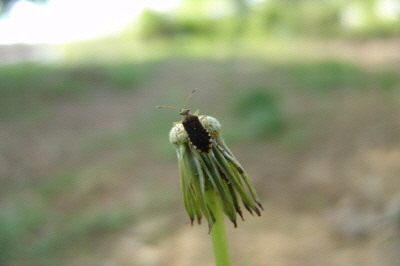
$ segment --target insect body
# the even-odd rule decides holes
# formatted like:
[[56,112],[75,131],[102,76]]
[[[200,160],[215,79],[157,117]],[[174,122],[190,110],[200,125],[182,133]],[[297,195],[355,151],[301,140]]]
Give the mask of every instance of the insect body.
[[189,109],[186,109],[186,105],[189,98],[196,91],[194,90],[187,98],[185,101],[183,110],[172,106],[157,106],[157,108],[172,108],[180,110],[180,116],[182,114],[182,119],[181,124],[182,122],[184,128],[188,135],[190,142],[195,149],[203,153],[210,153],[212,146],[212,141],[210,133],[205,129],[197,115],[198,111],[193,114],[191,114]]

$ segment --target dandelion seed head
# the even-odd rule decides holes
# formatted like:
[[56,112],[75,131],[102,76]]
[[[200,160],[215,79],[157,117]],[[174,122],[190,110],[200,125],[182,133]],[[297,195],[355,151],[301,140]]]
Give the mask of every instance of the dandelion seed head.
[[[221,135],[221,125],[216,118],[209,116],[200,116],[199,118],[203,126],[208,132],[207,136],[211,138],[212,142],[210,142],[208,147],[213,149],[206,153],[200,153],[195,144],[189,142],[189,137],[182,123],[178,123],[173,126],[170,132],[170,141],[175,147],[177,155],[185,208],[190,218],[191,224],[196,217],[199,221],[203,215],[207,220],[210,230],[215,221],[211,202],[215,202],[215,196],[218,196],[218,204],[221,204],[222,211],[226,214],[236,227],[236,221],[237,213],[243,219],[241,208],[239,204],[239,198],[243,203],[244,207],[251,213],[255,212],[259,217],[261,214],[258,207],[263,208],[254,189],[250,182],[246,173],[226,146]],[[196,137],[199,133],[194,131],[192,136]],[[210,192],[214,197],[210,196]]]
[[181,123],[173,126],[170,132],[170,142],[175,145],[181,145],[186,142],[188,142],[188,136],[182,124]]
[[221,129],[221,125],[217,119],[213,117],[209,116],[202,116],[198,117],[200,118],[203,125],[207,130],[212,132],[215,133],[219,133]]

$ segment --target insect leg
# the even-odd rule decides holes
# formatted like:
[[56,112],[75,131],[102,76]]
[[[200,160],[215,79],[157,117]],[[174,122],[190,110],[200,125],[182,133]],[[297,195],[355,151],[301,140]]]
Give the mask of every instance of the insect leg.
[[201,121],[206,118],[208,117],[204,115],[205,116],[202,116],[199,120]]
[[175,134],[178,135],[179,135],[184,132],[184,130],[180,130],[180,131]]
[[[192,151],[192,147],[194,146],[189,140],[189,147],[191,153]],[[194,148],[196,148],[195,146]]]
[[210,131],[208,131],[209,134],[214,136],[217,137],[219,136],[215,133]]
[[197,116],[198,116],[200,110],[199,109],[195,111],[194,115]]

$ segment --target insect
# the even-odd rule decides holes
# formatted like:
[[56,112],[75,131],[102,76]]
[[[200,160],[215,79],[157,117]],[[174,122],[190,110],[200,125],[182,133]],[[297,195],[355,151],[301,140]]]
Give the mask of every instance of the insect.
[[184,128],[188,135],[189,140],[192,146],[197,150],[202,153],[210,153],[212,146],[212,141],[210,133],[207,131],[200,121],[198,116],[199,110],[198,110],[193,114],[191,114],[189,109],[186,109],[186,105],[189,99],[196,90],[195,88],[189,95],[186,99],[184,103],[184,108],[182,109],[172,106],[158,106],[155,108],[172,108],[176,109],[180,111],[180,115],[182,115],[182,121],[174,123],[175,124],[182,123]]

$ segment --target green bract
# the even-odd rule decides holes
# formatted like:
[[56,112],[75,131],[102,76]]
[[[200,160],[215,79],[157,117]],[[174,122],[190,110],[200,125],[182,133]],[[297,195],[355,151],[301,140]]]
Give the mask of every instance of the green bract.
[[210,199],[206,191],[213,190],[223,211],[236,226],[236,215],[238,214],[243,219],[242,212],[239,203],[240,199],[243,203],[244,207],[252,214],[254,212],[259,216],[261,215],[258,207],[263,208],[256,193],[249,180],[247,175],[239,163],[225,144],[221,136],[221,126],[217,119],[209,116],[200,116],[200,120],[203,125],[211,135],[212,141],[212,148],[211,152],[204,154],[191,147],[187,134],[184,129],[182,124],[178,124],[174,125],[170,132],[170,142],[174,145],[177,152],[181,184],[185,208],[190,218],[192,225],[195,218],[200,222],[203,215],[207,219],[210,231],[215,221],[215,217],[210,207]]

